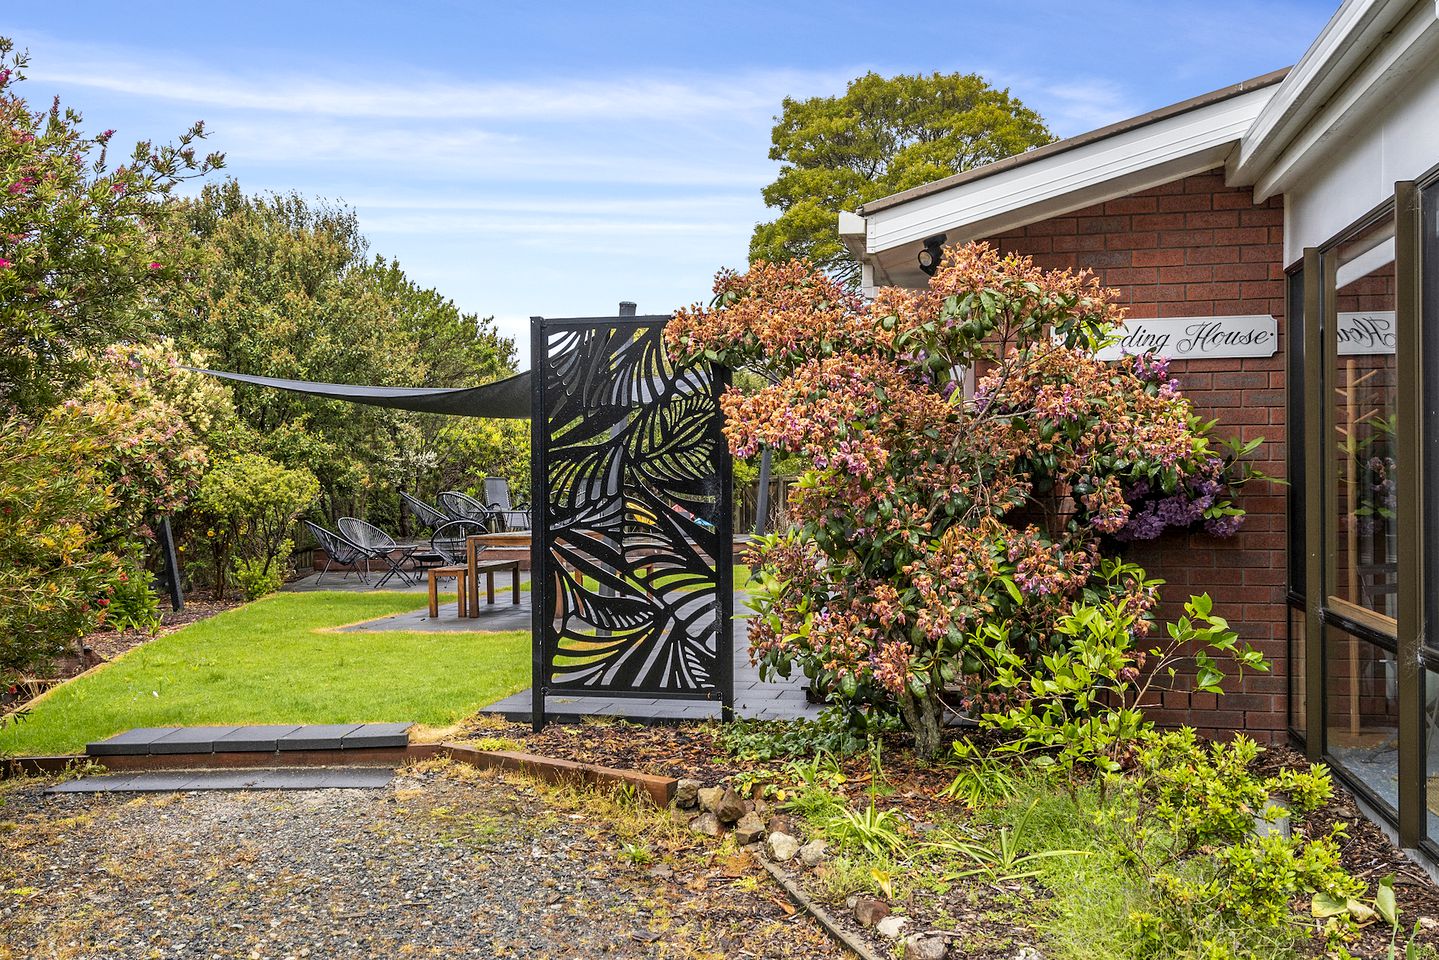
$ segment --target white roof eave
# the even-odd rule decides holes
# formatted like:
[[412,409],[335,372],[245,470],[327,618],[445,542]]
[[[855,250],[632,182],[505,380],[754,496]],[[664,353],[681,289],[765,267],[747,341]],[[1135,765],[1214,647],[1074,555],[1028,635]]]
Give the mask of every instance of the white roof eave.
[[1266,86],[1147,124],[898,205],[878,210],[864,217],[864,244],[866,259],[878,259],[885,253],[943,233],[951,243],[991,235],[1223,165],[1234,147],[1276,91],[1276,86]]

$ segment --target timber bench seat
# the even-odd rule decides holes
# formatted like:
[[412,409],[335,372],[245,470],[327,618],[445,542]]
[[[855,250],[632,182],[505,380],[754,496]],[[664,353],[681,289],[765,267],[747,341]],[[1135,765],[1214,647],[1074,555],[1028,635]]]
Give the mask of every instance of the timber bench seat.
[[449,566],[432,567],[427,570],[428,582],[428,610],[431,620],[439,617],[438,580],[452,578],[456,579],[457,595],[457,615],[461,617],[468,616],[466,611],[467,585],[470,579],[470,568],[464,565],[453,565]]

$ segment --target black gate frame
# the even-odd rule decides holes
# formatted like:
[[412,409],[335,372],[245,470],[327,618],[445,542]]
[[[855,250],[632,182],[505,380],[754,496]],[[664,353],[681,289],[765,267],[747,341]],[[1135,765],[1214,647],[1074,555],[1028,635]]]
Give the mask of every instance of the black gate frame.
[[[553,660],[558,648],[555,626],[556,582],[552,530],[553,507],[547,482],[550,470],[550,381],[555,372],[549,344],[551,334],[598,329],[648,331],[668,324],[669,315],[634,316],[632,305],[622,304],[620,317],[546,319],[536,316],[531,318],[532,416],[531,490],[532,520],[531,596],[532,612],[532,725],[537,732],[546,724],[546,697],[553,692],[571,695],[653,699],[720,700],[722,720],[732,720],[734,699],[733,582],[733,485],[732,458],[723,432],[724,418],[718,400],[730,382],[730,370],[719,365],[707,365],[706,376],[712,393],[713,413],[705,434],[715,454],[714,467],[721,485],[715,521],[716,642],[718,661],[714,686],[707,688],[667,689],[601,686],[558,686],[553,683]],[[633,580],[633,569],[618,572]]]

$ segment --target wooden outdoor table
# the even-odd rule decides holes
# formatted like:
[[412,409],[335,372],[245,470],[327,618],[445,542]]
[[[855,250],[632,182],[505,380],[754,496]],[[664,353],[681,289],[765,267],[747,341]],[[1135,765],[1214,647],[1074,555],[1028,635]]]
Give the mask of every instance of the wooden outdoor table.
[[468,575],[468,618],[479,617],[478,589],[478,577],[482,572],[487,577],[487,605],[493,605],[495,601],[494,573],[498,571],[508,569],[512,575],[512,604],[516,605],[520,604],[520,560],[512,559],[482,561],[478,559],[485,546],[485,534],[467,536],[466,541],[466,555]]

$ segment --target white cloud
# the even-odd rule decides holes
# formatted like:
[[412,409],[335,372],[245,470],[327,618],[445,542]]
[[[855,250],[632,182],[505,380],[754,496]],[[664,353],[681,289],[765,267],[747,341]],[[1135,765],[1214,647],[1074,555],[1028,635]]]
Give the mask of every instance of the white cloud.
[[767,121],[784,97],[799,90],[841,88],[850,71],[767,70],[729,74],[655,73],[601,80],[579,77],[540,81],[461,81],[412,70],[406,75],[387,73],[381,81],[358,76],[317,76],[305,73],[223,72],[190,63],[143,60],[105,49],[46,39],[44,53],[28,73],[37,81],[101,90],[149,99],[231,110],[378,119],[517,120],[525,123],[613,119],[673,120],[753,113]]

